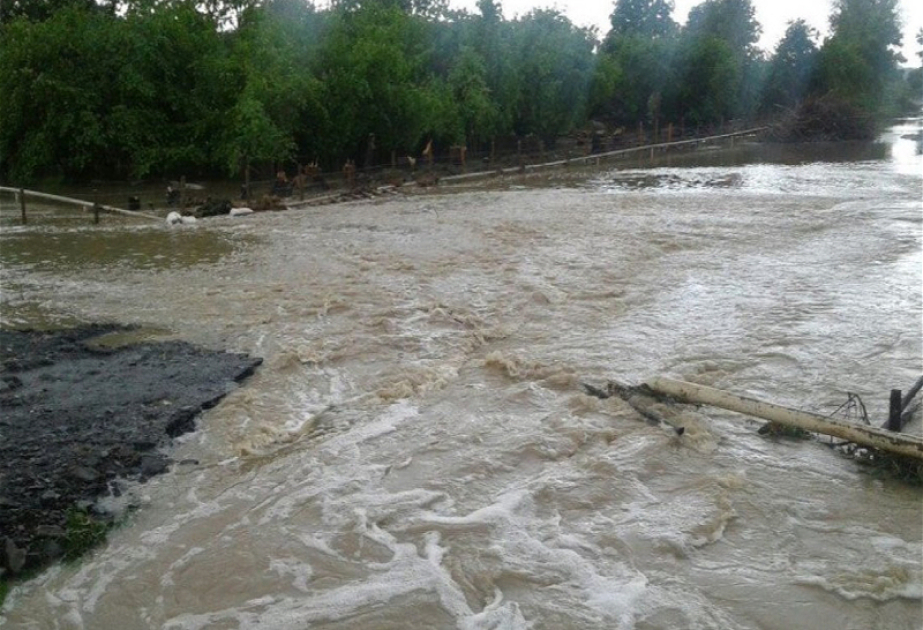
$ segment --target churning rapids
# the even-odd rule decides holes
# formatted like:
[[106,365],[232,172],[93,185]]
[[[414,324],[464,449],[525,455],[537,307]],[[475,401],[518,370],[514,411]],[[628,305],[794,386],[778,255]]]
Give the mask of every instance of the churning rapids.
[[198,459],[134,489],[142,506],[83,562],[54,568],[12,591],[0,618],[3,628],[166,629],[682,629],[919,629],[923,615],[923,491],[875,476],[818,442],[758,436],[757,423],[707,407],[682,411],[685,435],[648,423],[618,399],[599,400],[583,394],[579,383],[672,376],[829,414],[853,391],[881,418],[891,387],[907,388],[921,372],[922,166],[916,122],[893,129],[870,155],[851,160],[792,156],[760,161],[759,146],[712,152],[709,161],[581,173],[533,187],[525,180],[496,181],[443,194],[422,194],[179,226],[35,221],[19,227],[8,201],[2,236],[3,322],[19,326],[108,321],[142,326],[156,334],[266,358],[258,374],[200,418],[198,431],[183,437],[173,457]]

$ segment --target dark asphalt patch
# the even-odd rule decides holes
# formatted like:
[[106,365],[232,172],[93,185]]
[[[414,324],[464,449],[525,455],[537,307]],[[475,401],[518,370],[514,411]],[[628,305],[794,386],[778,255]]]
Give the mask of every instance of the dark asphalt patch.
[[[0,578],[43,566],[60,556],[64,547],[67,512],[76,508],[92,511],[99,496],[120,492],[118,480],[143,480],[167,470],[171,461],[161,451],[178,435],[194,430],[197,414],[214,406],[257,368],[263,360],[238,354],[205,350],[180,341],[149,342],[112,348],[89,342],[103,335],[128,330],[114,325],[97,325],[61,331],[26,331],[0,330]],[[110,515],[96,514],[103,521]]]

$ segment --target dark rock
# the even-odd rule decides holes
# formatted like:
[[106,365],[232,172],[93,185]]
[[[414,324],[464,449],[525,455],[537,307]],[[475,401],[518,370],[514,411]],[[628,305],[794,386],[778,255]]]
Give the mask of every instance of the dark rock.
[[144,454],[141,458],[141,474],[142,480],[165,472],[168,468],[168,458],[162,455],[154,453]]
[[225,199],[220,200],[209,200],[195,209],[195,215],[197,218],[201,218],[224,215],[229,215],[232,208],[231,200]]
[[77,479],[82,481],[91,482],[96,480],[100,477],[100,473],[94,469],[87,466],[82,466],[78,465],[71,468],[71,474]]
[[5,538],[4,553],[4,565],[11,573],[16,574],[20,572],[24,567],[26,561],[27,553],[26,549],[17,547],[15,542],[10,537]]
[[22,387],[22,381],[15,376],[11,375],[7,375],[0,378],[0,392],[5,392],[14,390]]
[[65,534],[65,530],[60,527],[52,525],[41,525],[36,528],[35,533],[37,537],[52,538],[62,538]]
[[42,552],[45,560],[50,561],[54,561],[64,556],[64,549],[57,539],[44,541]]
[[60,494],[53,490],[48,490],[43,492],[40,497],[42,501],[49,502],[54,502],[60,498]]

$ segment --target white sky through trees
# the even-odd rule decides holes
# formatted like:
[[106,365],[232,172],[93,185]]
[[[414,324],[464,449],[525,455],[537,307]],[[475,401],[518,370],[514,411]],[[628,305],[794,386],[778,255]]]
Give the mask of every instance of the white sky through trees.
[[[832,2],[828,0],[752,0],[757,19],[764,30],[758,46],[771,53],[786,30],[788,21],[801,18],[820,32],[822,38],[827,35]],[[578,26],[596,26],[601,37],[609,30],[609,18],[614,6],[614,0],[500,0],[504,14],[507,19],[526,13],[533,8],[556,8],[569,17]],[[903,46],[902,53],[906,59],[906,66],[920,66],[920,60],[916,53],[919,48],[914,36],[923,26],[923,0],[899,0],[899,4],[903,26]],[[674,18],[681,24],[685,22],[690,9],[703,0],[675,0]],[[451,6],[476,12],[476,0],[450,0]]]

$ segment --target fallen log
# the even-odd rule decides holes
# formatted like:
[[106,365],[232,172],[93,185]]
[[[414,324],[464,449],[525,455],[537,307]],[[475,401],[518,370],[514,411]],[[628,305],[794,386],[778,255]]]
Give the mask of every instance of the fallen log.
[[655,393],[671,397],[681,402],[705,404],[756,417],[785,426],[837,437],[859,445],[913,458],[923,460],[923,438],[889,431],[871,426],[860,425],[782,406],[696,384],[660,377],[647,381],[646,386]]

